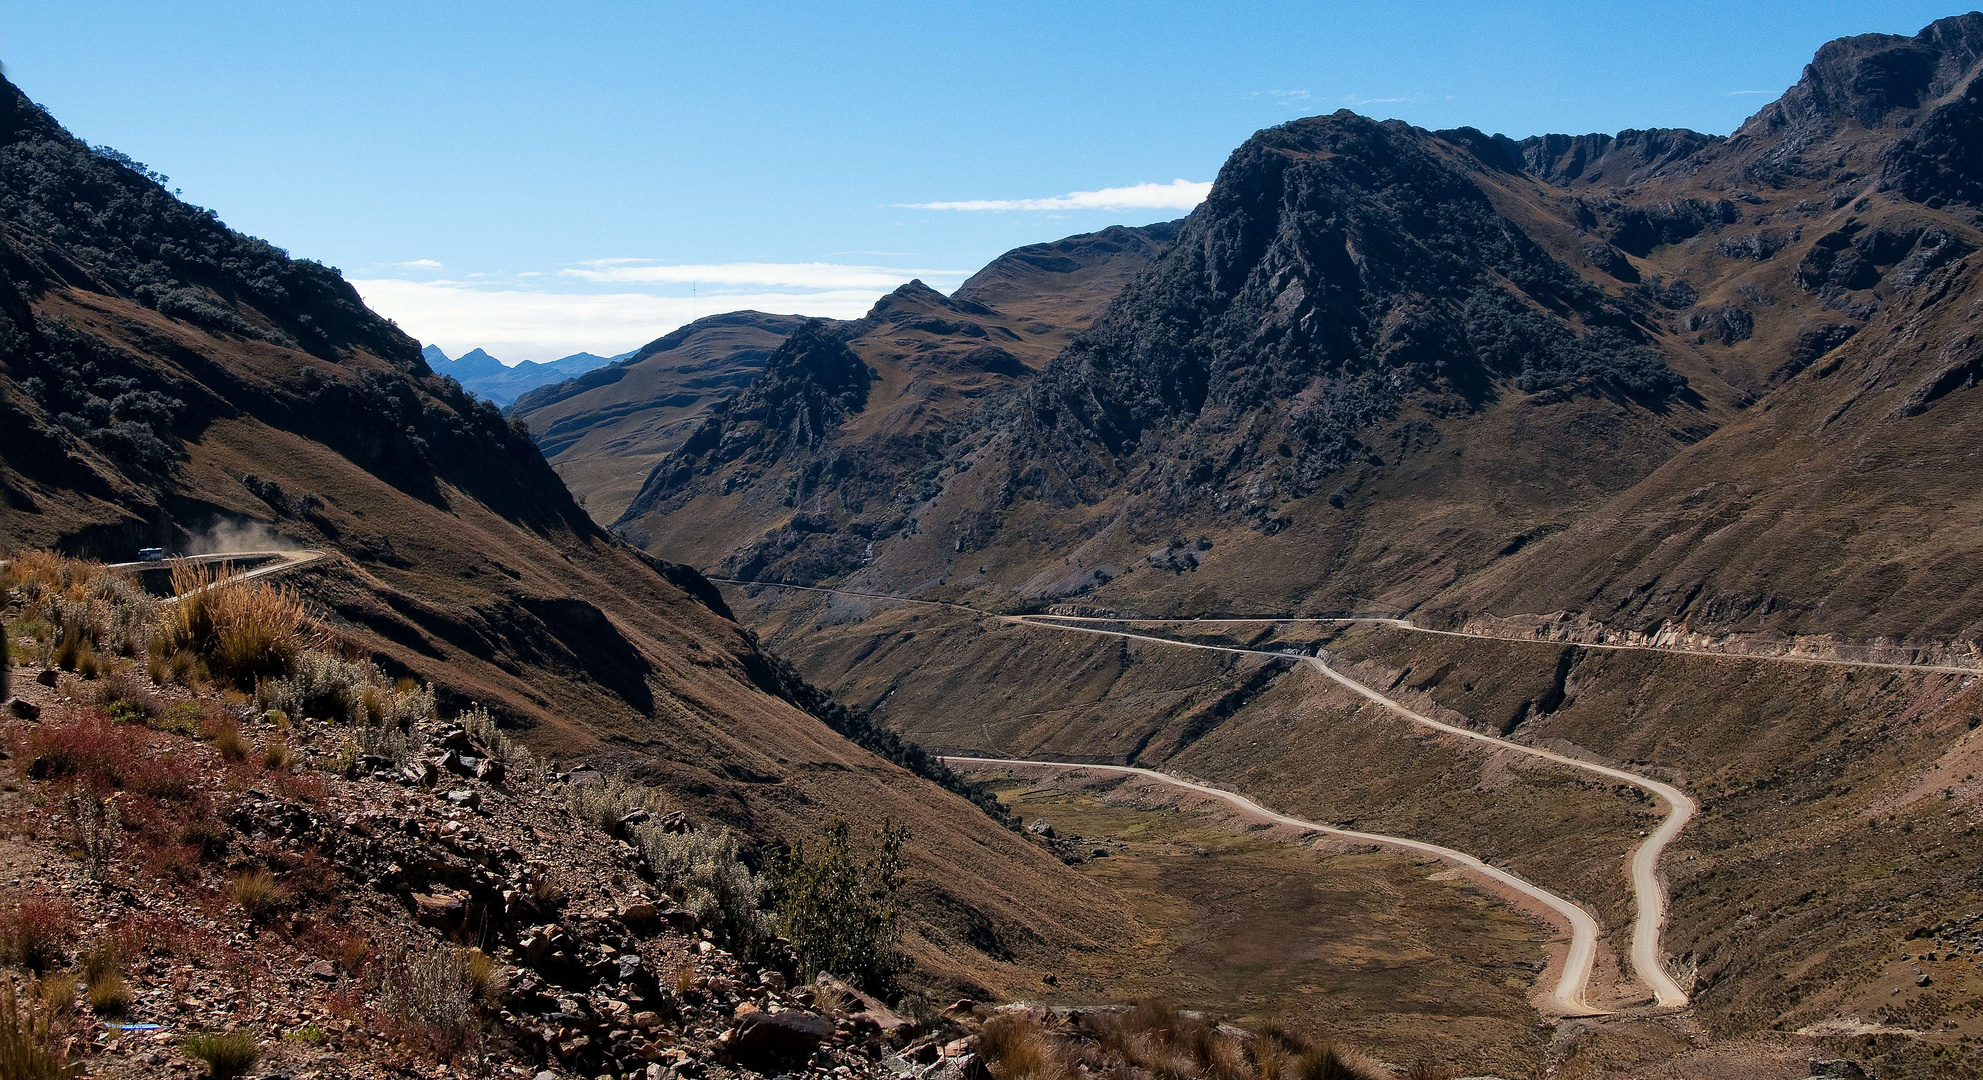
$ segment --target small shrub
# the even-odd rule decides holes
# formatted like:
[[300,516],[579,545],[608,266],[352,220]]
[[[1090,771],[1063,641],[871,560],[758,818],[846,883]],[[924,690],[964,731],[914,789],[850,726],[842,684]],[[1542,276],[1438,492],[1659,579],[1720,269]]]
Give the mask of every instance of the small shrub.
[[849,826],[837,819],[828,823],[823,843],[810,854],[802,841],[777,865],[773,883],[774,908],[807,976],[831,972],[874,994],[892,990],[894,979],[907,965],[896,945],[898,935],[896,898],[901,886],[902,850],[908,831],[885,821],[875,835],[875,855],[861,861],[851,853]]
[[[366,691],[371,690],[375,700],[384,700],[384,674],[374,664],[347,661],[329,653],[309,649],[298,655],[287,677],[263,680],[256,688],[257,706],[296,717],[314,717],[356,725],[366,721]],[[380,724],[390,711],[389,703],[381,707]]]
[[124,723],[147,723],[163,712],[163,706],[154,692],[130,672],[120,671],[107,676],[98,683],[95,695],[96,703],[105,710],[112,719]]
[[372,955],[371,943],[361,934],[353,933],[343,939],[338,948],[338,964],[348,974],[357,975],[363,972]]
[[476,990],[469,951],[445,945],[425,946],[401,943],[386,949],[378,958],[381,1006],[397,1024],[403,1039],[429,1052],[437,1061],[451,1061],[472,1044],[479,1027]]
[[297,759],[297,753],[285,740],[271,737],[266,743],[263,753],[263,767],[271,771],[286,771],[291,768]]
[[286,905],[290,899],[289,892],[276,882],[272,874],[266,870],[257,870],[229,877],[226,891],[229,900],[238,906],[253,920],[259,921]]
[[234,1080],[250,1071],[263,1055],[261,1049],[252,1036],[241,1033],[202,1032],[187,1036],[182,1047],[188,1055],[204,1063],[212,1080]]
[[12,978],[0,978],[0,1076],[8,1080],[63,1080],[71,1074],[55,1041],[57,1015],[41,1003],[37,993],[31,992],[24,997],[18,994]]
[[223,823],[214,818],[202,807],[197,809],[178,830],[177,838],[179,842],[194,848],[199,858],[207,860],[216,859],[225,854],[231,842],[231,830]]
[[290,1035],[297,1040],[314,1047],[324,1047],[332,1040],[329,1032],[315,1022],[308,1022]]
[[194,700],[176,703],[164,709],[160,715],[151,721],[151,726],[156,730],[193,738],[203,735],[210,723],[216,720],[214,706],[207,702]]
[[66,904],[40,899],[27,899],[0,910],[0,962],[25,968],[39,976],[62,961],[68,944],[75,936],[77,919],[74,910]]
[[73,710],[64,718],[35,728],[22,743],[28,763],[28,775],[34,779],[76,778],[97,791],[120,787],[140,768],[141,749],[131,731],[93,710]]
[[703,925],[722,932],[734,952],[753,959],[776,937],[773,925],[761,909],[767,891],[762,880],[741,863],[735,838],[725,830],[696,829],[685,833],[671,833],[654,826],[638,826],[633,832],[633,839],[649,859],[659,885],[695,915]]
[[62,806],[70,827],[70,840],[82,852],[86,876],[93,882],[104,882],[111,861],[121,841],[121,820],[115,796],[107,800],[100,799],[79,784],[69,789],[63,796]]
[[566,803],[580,819],[610,831],[617,830],[619,821],[636,810],[644,810],[654,817],[664,815],[674,810],[670,800],[657,789],[613,775],[593,783],[569,785],[565,790]]
[[154,757],[143,770],[138,771],[131,784],[130,790],[141,795],[171,803],[183,803],[191,798],[198,775],[196,766],[183,755],[171,750]]
[[149,848],[144,855],[145,870],[154,877],[185,884],[196,881],[199,875],[198,868],[201,857],[200,849],[192,844],[166,842],[156,844]]

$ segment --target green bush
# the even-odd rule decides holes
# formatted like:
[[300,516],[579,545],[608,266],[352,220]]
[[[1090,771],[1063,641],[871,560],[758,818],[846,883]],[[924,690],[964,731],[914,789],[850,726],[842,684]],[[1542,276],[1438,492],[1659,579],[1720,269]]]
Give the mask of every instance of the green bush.
[[865,860],[857,858],[850,847],[850,828],[837,818],[828,824],[823,842],[811,852],[802,841],[777,865],[773,883],[773,906],[785,936],[791,940],[807,978],[829,972],[879,996],[889,994],[908,962],[896,946],[899,935],[897,897],[902,884],[902,847],[909,833],[886,819],[874,835],[875,853]]

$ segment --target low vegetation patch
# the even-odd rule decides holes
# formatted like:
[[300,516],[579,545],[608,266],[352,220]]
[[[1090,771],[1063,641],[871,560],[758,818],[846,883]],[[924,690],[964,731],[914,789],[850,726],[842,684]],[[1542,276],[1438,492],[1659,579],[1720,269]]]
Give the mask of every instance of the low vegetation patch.
[[[1364,1056],[1328,1040],[1314,1040],[1277,1025],[1249,1032],[1161,1002],[1147,1001],[1125,1010],[1092,1010],[1059,1017],[1040,1010],[1012,1010],[995,1013],[980,1029],[976,1044],[994,1080],[1147,1080],[1152,1077],[1164,1080],[1392,1080],[1394,1073]],[[1410,1080],[1450,1080],[1456,1073],[1423,1063],[1409,1073]]]
[[214,1080],[234,1080],[247,1074],[261,1059],[262,1051],[255,1039],[247,1034],[227,1032],[200,1032],[187,1037],[182,1047],[189,1056],[205,1064],[209,1075]]
[[0,977],[0,1076],[8,1080],[60,1080],[71,1075],[55,1039],[59,1017],[58,1010],[42,1001],[38,986],[31,983],[26,994],[18,992],[12,978]]

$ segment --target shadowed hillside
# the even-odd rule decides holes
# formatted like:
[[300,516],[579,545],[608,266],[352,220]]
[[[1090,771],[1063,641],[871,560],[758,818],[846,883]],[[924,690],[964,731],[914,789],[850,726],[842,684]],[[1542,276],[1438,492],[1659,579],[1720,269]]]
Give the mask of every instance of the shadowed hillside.
[[478,700],[543,752],[645,776],[703,814],[764,841],[803,838],[825,817],[913,822],[910,944],[932,983],[960,989],[1027,979],[1025,960],[1101,945],[1115,932],[1079,879],[960,797],[851,743],[836,727],[890,749],[760,649],[695,572],[648,558],[598,528],[576,505],[521,427],[429,371],[414,340],[366,309],[337,272],[226,229],[211,213],[178,202],[129,159],[85,147],[8,84],[0,84],[0,482],[0,540],[9,550],[42,545],[121,560],[146,543],[182,550],[227,535],[319,545],[332,554],[286,580],[392,674],[431,680],[451,707]]

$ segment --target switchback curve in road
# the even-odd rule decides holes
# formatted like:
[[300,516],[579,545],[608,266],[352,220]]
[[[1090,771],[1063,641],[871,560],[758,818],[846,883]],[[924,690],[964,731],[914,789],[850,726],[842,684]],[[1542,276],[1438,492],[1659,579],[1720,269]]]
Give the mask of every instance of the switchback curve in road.
[[[1699,810],[1695,801],[1674,786],[1641,775],[1497,737],[1427,717],[1335,670],[1320,657],[1184,641],[1086,625],[1073,625],[1062,616],[998,616],[1003,621],[1215,651],[1301,660],[1342,686],[1420,726],[1488,744],[1640,787],[1665,803],[1667,811],[1661,823],[1633,850],[1628,871],[1636,905],[1631,962],[1639,981],[1652,990],[1659,1006],[1686,1005],[1688,996],[1666,971],[1660,940],[1666,917],[1666,896],[1657,874],[1660,855]],[[1083,624],[1110,620],[1082,619]],[[1134,620],[1141,623],[1159,620]]]
[[1571,929],[1571,941],[1561,974],[1549,1000],[1552,1010],[1567,1017],[1604,1015],[1584,1000],[1594,962],[1599,927],[1589,912],[1575,903],[1465,852],[1418,840],[1333,827],[1274,812],[1241,795],[1146,768],[1132,766],[1098,765],[1005,758],[947,755],[940,759],[948,764],[1039,767],[1138,776],[1218,799],[1253,817],[1279,824],[1350,840],[1427,855],[1458,866],[1472,874],[1489,879],[1550,909]]
[[[717,578],[729,584],[766,586],[901,602],[947,609],[1013,624],[1141,640],[1157,644],[1306,662],[1338,684],[1420,726],[1513,751],[1636,786],[1660,799],[1668,808],[1662,822],[1631,853],[1628,874],[1636,902],[1631,961],[1635,973],[1661,1006],[1685,1006],[1689,996],[1666,971],[1660,941],[1666,918],[1666,895],[1658,877],[1659,858],[1699,809],[1695,801],[1672,785],[1630,772],[1511,741],[1429,718],[1338,672],[1318,656],[1182,641],[1129,631],[1099,628],[1096,623],[1192,623],[1200,620],[1113,619],[1060,616],[1001,615],[949,602],[921,600],[868,592],[812,586],[795,586]],[[1408,622],[1386,620],[1414,630]],[[1204,789],[1223,798],[1231,794]]]

